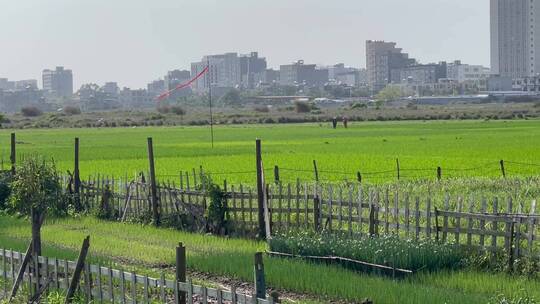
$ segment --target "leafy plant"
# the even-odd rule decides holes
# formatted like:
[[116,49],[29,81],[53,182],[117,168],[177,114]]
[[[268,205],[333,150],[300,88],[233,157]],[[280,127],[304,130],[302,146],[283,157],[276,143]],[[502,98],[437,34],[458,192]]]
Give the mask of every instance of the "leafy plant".
[[212,233],[221,235],[226,233],[226,214],[227,210],[226,201],[226,194],[220,187],[220,186],[214,183],[209,175],[203,175],[202,178],[201,185],[205,190],[210,200],[206,215],[207,219],[207,230]]
[[33,106],[27,106],[20,109],[23,116],[28,117],[35,117],[39,116],[43,114],[43,111],[37,107]]
[[68,115],[77,115],[81,114],[81,109],[79,107],[75,106],[68,105],[63,108],[63,112]]
[[0,210],[2,210],[6,208],[6,204],[8,200],[11,190],[10,186],[11,180],[10,174],[0,172]]
[[59,175],[53,162],[47,162],[39,157],[27,157],[17,169],[13,180],[11,184],[10,208],[14,211],[24,215],[30,215],[32,208],[40,213],[46,213],[53,216],[63,216],[67,214],[68,210],[68,202],[67,198],[63,193]]

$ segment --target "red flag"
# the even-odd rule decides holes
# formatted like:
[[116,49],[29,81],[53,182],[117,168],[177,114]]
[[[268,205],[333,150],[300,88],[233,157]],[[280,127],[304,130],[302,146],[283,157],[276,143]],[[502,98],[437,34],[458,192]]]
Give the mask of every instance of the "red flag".
[[194,82],[204,75],[209,70],[209,66],[206,66],[202,71],[193,78],[190,80],[184,83],[178,85],[174,88],[165,92],[158,96],[156,98],[157,101],[161,101],[168,98],[171,94],[173,92],[184,88],[189,86]]

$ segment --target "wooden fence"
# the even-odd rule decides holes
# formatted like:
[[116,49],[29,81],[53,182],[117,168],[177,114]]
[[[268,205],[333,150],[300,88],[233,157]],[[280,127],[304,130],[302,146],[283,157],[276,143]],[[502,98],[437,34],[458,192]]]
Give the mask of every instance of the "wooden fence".
[[[265,196],[269,225],[273,233],[293,229],[341,232],[352,236],[365,235],[387,235],[391,234],[414,239],[423,238],[434,239],[492,251],[503,250],[507,252],[513,251],[516,256],[526,255],[539,256],[540,217],[536,209],[536,201],[515,203],[512,199],[463,197],[435,197],[428,194],[419,195],[396,188],[364,188],[360,185],[344,186],[298,183],[292,184],[271,184],[266,186]],[[148,215],[151,209],[148,183],[140,182],[128,182],[103,178],[82,181],[81,192],[82,202],[89,208],[97,208],[102,200],[105,187],[111,190],[113,204],[119,219]],[[157,184],[160,212],[162,216],[185,213],[199,219],[202,225],[209,200],[202,185],[180,179],[180,183],[166,182]],[[242,235],[255,235],[259,226],[259,211],[257,190],[243,185],[237,186],[223,185],[227,195],[227,216],[232,232]]]
[[[79,294],[88,304],[92,299],[99,303],[106,301],[114,303],[179,303],[180,293],[186,293],[187,303],[246,303],[274,304],[274,298],[264,299],[255,297],[239,292],[233,287],[230,291],[195,285],[190,281],[186,282],[177,282],[173,280],[166,279],[163,273],[159,279],[139,275],[133,272],[129,272],[96,265],[85,264]],[[38,259],[42,286],[47,286],[47,290],[67,290],[77,262],[40,256]],[[9,290],[16,277],[25,254],[11,250],[0,249],[0,299],[8,297]],[[37,282],[27,267],[23,281],[28,283],[29,288]]]

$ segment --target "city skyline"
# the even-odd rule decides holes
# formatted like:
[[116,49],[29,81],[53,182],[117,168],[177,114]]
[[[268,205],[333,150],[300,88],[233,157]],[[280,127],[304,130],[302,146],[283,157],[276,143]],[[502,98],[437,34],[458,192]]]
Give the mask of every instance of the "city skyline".
[[[342,62],[349,66],[365,67],[365,40],[371,39],[395,41],[407,52],[413,55],[422,63],[459,59],[464,62],[489,66],[489,2],[433,0],[418,0],[406,3],[388,0],[362,2],[346,1],[332,2],[303,0],[292,3],[281,1],[262,1],[255,3],[240,0],[221,3],[216,1],[184,2],[163,1],[150,7],[141,1],[85,2],[74,4],[64,0],[56,0],[43,3],[33,0],[24,0],[13,4],[6,1],[0,14],[0,33],[12,44],[3,50],[0,59],[0,76],[12,79],[40,79],[41,70],[49,67],[64,66],[73,70],[75,90],[83,83],[95,82],[99,84],[115,80],[122,86],[138,88],[174,69],[190,69],[190,63],[200,60],[201,56],[229,52],[247,53],[257,51],[268,60],[268,66],[274,68],[302,59],[311,63],[330,65]],[[91,22],[97,18],[103,22]]]

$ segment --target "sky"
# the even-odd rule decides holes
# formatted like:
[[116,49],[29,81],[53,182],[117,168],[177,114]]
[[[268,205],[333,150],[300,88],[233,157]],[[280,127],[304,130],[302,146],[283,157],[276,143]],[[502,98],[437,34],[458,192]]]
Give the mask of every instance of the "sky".
[[365,41],[369,39],[395,41],[405,51],[422,63],[461,60],[465,63],[489,65],[489,0],[212,0],[0,0],[0,78],[19,79],[38,79],[41,86],[41,70],[61,65],[73,70],[75,89],[86,83],[102,84],[109,81],[117,81],[121,87],[144,88],[148,82],[159,78],[172,69],[190,69],[190,63],[201,59],[202,55],[229,52],[247,53],[254,51],[267,58],[269,66],[275,68],[302,58],[307,63],[330,65],[341,62],[353,67],[365,67]]

